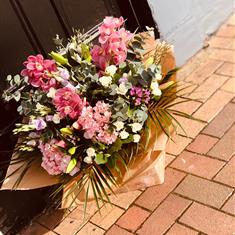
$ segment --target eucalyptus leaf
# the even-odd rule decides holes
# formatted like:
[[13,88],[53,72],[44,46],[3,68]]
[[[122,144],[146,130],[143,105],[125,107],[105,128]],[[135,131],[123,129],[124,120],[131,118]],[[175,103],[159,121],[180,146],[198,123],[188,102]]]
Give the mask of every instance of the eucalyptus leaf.
[[19,75],[15,75],[14,78],[14,82],[18,85],[20,85],[21,81],[21,79]]
[[16,91],[13,96],[16,101],[18,102],[20,100],[21,96],[21,95],[20,91]]

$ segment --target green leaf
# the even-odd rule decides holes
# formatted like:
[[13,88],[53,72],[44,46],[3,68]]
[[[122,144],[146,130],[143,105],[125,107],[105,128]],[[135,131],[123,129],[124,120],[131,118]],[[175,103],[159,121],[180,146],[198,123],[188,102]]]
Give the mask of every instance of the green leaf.
[[57,53],[53,51],[50,53],[50,56],[57,62],[62,65],[69,65],[68,59],[58,53]]
[[147,68],[151,65],[152,65],[154,61],[154,57],[152,56],[148,58],[145,63],[146,68]]
[[120,149],[121,151],[122,145],[122,141],[119,137],[112,146],[107,150],[109,152],[107,153],[113,154],[111,153],[118,152]]
[[70,155],[74,155],[76,151],[77,147],[73,146],[75,147],[71,147],[68,151],[68,152]]
[[127,115],[129,118],[133,116],[133,109],[131,109],[128,105]]
[[70,173],[74,168],[77,164],[77,160],[74,158],[72,159],[71,159],[67,167],[66,172],[66,173]]
[[131,133],[128,138],[123,140],[122,141],[123,144],[127,144],[133,142],[133,136]]
[[81,45],[81,50],[82,56],[86,61],[91,62],[92,57],[91,56],[89,48],[90,47],[85,44],[83,42]]
[[108,159],[107,160],[107,156],[105,156],[106,154],[105,155],[101,153],[97,153],[99,154],[96,154],[95,161],[99,166],[99,164],[103,164],[107,163]]
[[64,128],[61,128],[60,131],[62,134],[68,135],[72,135],[73,133],[71,128],[66,128],[68,127]]

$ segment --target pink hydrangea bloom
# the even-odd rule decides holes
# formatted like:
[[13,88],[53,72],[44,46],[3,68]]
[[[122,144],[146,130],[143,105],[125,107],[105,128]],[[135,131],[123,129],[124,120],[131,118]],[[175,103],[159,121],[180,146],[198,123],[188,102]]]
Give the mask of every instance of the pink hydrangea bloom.
[[[66,172],[68,165],[71,159],[72,158],[68,155],[66,155],[62,152],[56,146],[57,141],[54,139],[53,139],[49,142],[44,144],[42,143],[39,144],[39,148],[42,153],[43,157],[42,158],[42,162],[41,166],[51,175],[58,175]],[[79,171],[79,163],[73,170],[72,174],[74,174]]]
[[53,79],[52,73],[57,71],[57,67],[54,60],[52,60],[44,59],[42,55],[39,54],[35,56],[30,55],[24,63],[23,63],[25,67],[21,72],[22,77],[23,76],[28,76],[30,84],[35,87],[40,87],[43,91],[47,91],[52,87],[56,87],[57,83],[54,77]]
[[111,112],[109,109],[109,105],[105,103],[102,101],[98,101],[95,106],[95,107],[88,106],[83,108],[81,114],[78,119],[73,125],[74,128],[84,130],[84,137],[87,139],[91,139],[93,138],[103,143],[110,144],[111,144],[116,141],[117,136],[116,133],[113,133],[109,132],[108,127],[109,121],[110,123]]
[[100,46],[94,46],[91,51],[92,58],[94,62],[97,66],[103,70],[108,66],[111,62],[117,65],[125,61],[127,54],[127,44],[130,39],[131,39],[132,35],[129,31],[125,30],[125,28],[119,28],[124,24],[124,20],[122,17],[118,18],[110,17],[106,17],[103,22],[103,24],[99,27],[100,37],[99,35],[99,40]]
[[78,117],[81,112],[83,108],[86,104],[85,103],[75,91],[70,88],[66,87],[63,88],[59,89],[58,89],[53,100],[53,104],[55,105],[57,110],[62,118],[63,118],[68,115],[70,118],[75,119]]
[[97,136],[97,140],[103,143],[105,143],[109,145],[115,142],[117,138],[118,134],[117,132],[111,132],[107,130],[101,130],[98,134]]

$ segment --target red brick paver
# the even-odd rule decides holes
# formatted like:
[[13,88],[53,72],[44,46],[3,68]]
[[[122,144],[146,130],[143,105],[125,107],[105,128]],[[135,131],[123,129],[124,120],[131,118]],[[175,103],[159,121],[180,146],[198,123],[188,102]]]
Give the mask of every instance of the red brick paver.
[[229,160],[234,153],[235,155],[235,124],[217,143],[209,152],[208,155],[221,159],[225,160]]
[[177,224],[174,224],[171,228],[166,234],[167,235],[196,235],[199,233],[196,231],[191,229],[184,226],[180,224],[176,223]]
[[197,204],[199,203],[194,203],[186,212],[179,221],[190,226],[209,235],[233,235],[235,230],[235,218],[233,217],[203,205]]
[[103,235],[105,232],[106,231],[89,222],[77,233],[75,234],[78,235]]
[[197,98],[201,101],[194,101],[190,103],[177,105],[177,109],[190,114],[205,121],[204,123],[197,122],[177,117],[188,134],[189,138],[179,129],[179,135],[173,138],[175,142],[170,142],[166,150],[166,171],[164,184],[121,194],[116,196],[111,196],[112,205],[107,204],[101,208],[100,215],[94,202],[89,202],[85,220],[83,216],[83,209],[81,205],[77,206],[71,213],[57,210],[47,215],[43,214],[33,224],[23,231],[22,235],[32,234],[37,235],[67,235],[71,234],[84,235],[188,235],[235,235],[235,122],[235,13],[228,20],[211,38],[208,42],[208,47],[199,52],[185,64],[177,76],[177,80],[184,80],[187,85],[193,84],[183,92],[181,96]]
[[112,226],[114,227],[111,227],[110,231],[109,229],[108,232],[107,231],[106,235],[118,235],[120,234],[121,235],[131,235],[133,234],[121,228],[116,225]]
[[215,117],[203,131],[203,133],[207,134],[221,138],[224,134],[232,125],[235,121],[234,115],[235,111],[235,104],[231,103],[229,103],[229,104],[225,106],[221,112]]
[[141,209],[140,207],[134,206],[130,208],[129,208],[123,216],[118,220],[116,224],[123,228],[124,228],[133,232],[135,232],[140,225],[146,220],[150,213],[145,210]]
[[98,212],[91,218],[91,222],[99,226],[104,229],[107,229],[113,225],[119,217],[123,214],[124,210],[121,209],[115,206],[109,205],[111,204],[107,204],[101,208],[100,212]]
[[235,28],[233,24],[232,26],[229,22],[229,24],[226,24],[221,27],[216,34],[216,36],[223,37],[227,37],[231,38],[235,37]]
[[201,106],[199,110],[195,113],[195,117],[196,117],[205,121],[210,122],[223,108],[234,96],[234,95],[225,91],[219,90],[211,96],[209,100]]
[[141,206],[150,210],[154,210],[167,196],[179,183],[183,178],[184,178],[185,174],[175,170],[168,168],[166,171],[165,183],[161,185],[154,186],[149,188],[139,197],[135,203]]
[[235,215],[235,195],[234,193],[231,197],[226,203],[223,207],[222,210],[224,210],[224,211],[229,213]]
[[219,208],[223,205],[227,198],[232,194],[233,190],[234,189],[216,183],[211,181],[207,180],[194,176],[188,175],[180,185],[176,188],[175,192],[183,196],[200,202],[214,207]]
[[215,144],[218,140],[217,138],[214,138],[207,135],[203,135],[201,134],[196,137],[196,139],[186,148],[189,150],[193,152],[199,153],[202,154],[206,154]]
[[160,235],[164,233],[170,227],[179,216],[183,213],[186,208],[190,205],[191,201],[177,196],[175,195],[170,195],[153,213],[146,221],[137,233],[141,235]]
[[215,178],[215,180],[223,183],[228,185],[232,187],[235,187],[235,155],[228,163]]
[[201,155],[195,153],[187,152],[189,151],[184,151],[170,166],[184,171],[190,173],[209,179],[213,178],[216,174],[222,167],[225,163],[221,161],[214,159]]
[[216,60],[211,59],[201,66],[189,76],[186,79],[186,81],[190,81],[196,84],[200,84],[207,78],[215,72],[223,63],[223,62]]
[[[227,62],[223,64],[216,72],[218,74],[230,76],[235,76],[235,64],[231,63],[227,63]],[[235,41],[234,38],[233,41]]]

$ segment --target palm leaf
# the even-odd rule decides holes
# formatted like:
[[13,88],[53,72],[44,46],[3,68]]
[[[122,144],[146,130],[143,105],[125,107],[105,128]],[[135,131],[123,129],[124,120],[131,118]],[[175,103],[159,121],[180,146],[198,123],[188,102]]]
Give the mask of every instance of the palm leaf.
[[180,68],[178,67],[175,68],[169,71],[168,72],[164,77],[162,80],[161,82],[160,80],[160,84],[162,84],[168,81],[169,81],[170,77],[175,74],[179,69],[180,71]]
[[[101,193],[100,189],[99,192],[101,197],[102,197],[102,193],[103,193],[103,194],[106,198],[109,203],[111,203],[107,192],[106,191],[106,190],[98,174],[96,174],[98,173],[94,171],[95,178],[98,185],[97,186],[98,190],[99,188],[99,186],[102,191],[103,192]],[[104,199],[103,202],[104,204]]]

